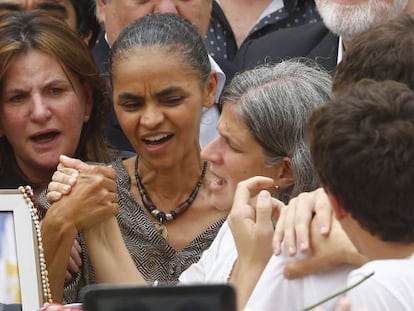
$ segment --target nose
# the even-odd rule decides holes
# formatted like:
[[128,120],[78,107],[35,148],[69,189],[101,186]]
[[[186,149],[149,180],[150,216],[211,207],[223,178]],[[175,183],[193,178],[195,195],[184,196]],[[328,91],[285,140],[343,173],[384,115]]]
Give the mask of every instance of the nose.
[[32,97],[32,110],[30,116],[33,121],[38,122],[43,122],[49,119],[52,114],[50,107],[46,100],[42,98],[41,94],[33,94]]
[[174,0],[159,0],[157,6],[156,4],[155,13],[169,13],[178,14],[178,12],[176,4]]
[[35,0],[25,0],[27,1],[22,1],[21,3],[21,7],[26,10],[30,10],[35,8]]
[[217,137],[201,150],[201,157],[203,160],[208,161],[214,164],[221,164],[223,161],[221,149],[220,145],[221,145],[220,141],[221,137]]
[[145,128],[151,129],[155,128],[161,124],[164,120],[164,114],[161,109],[151,106],[145,108],[142,113],[140,122],[142,126],[147,127]]

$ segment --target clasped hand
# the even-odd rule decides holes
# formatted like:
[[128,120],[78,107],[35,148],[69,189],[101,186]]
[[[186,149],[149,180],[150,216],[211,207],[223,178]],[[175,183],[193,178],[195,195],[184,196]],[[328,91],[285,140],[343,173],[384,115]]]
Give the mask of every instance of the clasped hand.
[[[79,233],[96,225],[117,214],[118,210],[118,200],[116,180],[116,175],[112,167],[101,165],[93,165],[87,164],[79,160],[65,156],[61,156],[57,170],[53,175],[52,180],[49,184],[47,198],[52,205],[48,212],[52,214],[56,217],[63,218],[68,225],[73,225]],[[66,274],[66,279],[70,279],[72,273],[77,273],[82,263],[80,255],[81,249],[76,239],[73,244]]]

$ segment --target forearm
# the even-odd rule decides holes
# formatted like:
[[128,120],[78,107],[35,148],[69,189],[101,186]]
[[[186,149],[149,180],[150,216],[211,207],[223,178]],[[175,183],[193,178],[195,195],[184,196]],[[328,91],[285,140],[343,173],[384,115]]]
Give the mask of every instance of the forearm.
[[75,226],[68,221],[56,215],[52,207],[48,212],[42,223],[41,229],[44,252],[48,273],[50,286],[52,294],[53,301],[62,303],[64,285],[65,279],[65,275],[72,246],[78,232]]
[[232,274],[230,281],[235,287],[237,292],[237,300],[238,310],[242,311],[245,307],[266,265],[265,263],[261,264],[252,264],[237,262],[235,270]]
[[123,284],[127,283],[136,284],[147,284],[143,277],[136,267],[123,240],[116,218],[112,217],[102,223],[82,232],[84,238],[87,246],[89,256],[95,271],[96,279],[98,283],[104,283]]

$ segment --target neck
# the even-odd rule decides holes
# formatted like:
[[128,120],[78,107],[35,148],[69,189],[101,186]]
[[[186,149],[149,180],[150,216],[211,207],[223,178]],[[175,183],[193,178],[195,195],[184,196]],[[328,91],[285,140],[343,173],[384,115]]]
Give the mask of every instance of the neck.
[[388,259],[401,259],[409,257],[414,254],[414,243],[405,244],[401,243],[393,242],[387,242],[383,241],[376,239],[378,240],[372,240],[364,244],[361,248],[361,252],[367,256],[369,260]]
[[21,173],[22,173],[24,178],[29,184],[33,189],[34,195],[34,199],[37,199],[37,197],[41,192],[47,188],[48,184],[49,183],[54,172],[54,170],[43,169],[21,168],[20,167]]
[[179,165],[175,165],[171,167],[155,167],[141,158],[138,161],[138,172],[141,178],[142,183],[149,194],[155,193],[159,196],[169,199],[178,201],[189,194],[199,179],[202,171],[203,163],[199,156],[197,159],[191,159],[191,161],[182,161]]
[[207,162],[203,163],[202,171],[193,188],[190,193],[186,199],[179,203],[179,205],[167,211],[158,207],[151,198],[142,182],[142,179],[139,173],[138,168],[138,164],[139,158],[137,155],[135,163],[135,176],[137,184],[138,189],[144,206],[150,214],[156,218],[161,224],[167,221],[173,220],[181,214],[185,212],[195,200],[201,187],[206,173],[207,167]]
[[342,37],[343,52],[345,53],[345,51],[349,48],[350,44],[350,43],[352,39],[348,38],[346,38]]
[[389,242],[381,240],[378,236],[373,235],[362,228],[355,220],[354,219],[341,221],[341,224],[361,254],[365,255],[369,260],[390,259],[402,259],[411,256],[414,252],[414,243]]
[[410,0],[407,5],[407,6],[404,11],[406,13],[413,14],[414,12],[414,1]]

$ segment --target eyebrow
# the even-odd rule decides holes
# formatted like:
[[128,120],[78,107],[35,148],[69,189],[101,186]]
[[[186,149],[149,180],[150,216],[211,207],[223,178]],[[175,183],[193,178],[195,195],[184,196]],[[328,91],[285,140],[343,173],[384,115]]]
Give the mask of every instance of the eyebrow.
[[[42,2],[44,3],[40,3],[37,7],[38,9],[47,10],[56,10],[61,12],[62,13],[67,14],[67,10],[65,6],[60,2]],[[82,0],[81,0],[79,1],[84,1]]]
[[[175,92],[179,90],[180,90],[180,88],[172,86],[160,91],[155,93],[155,97],[157,97],[157,98],[170,95]],[[124,93],[120,93],[118,96],[119,99],[126,99],[139,100],[143,100],[146,98],[143,96],[141,96],[126,92]]]
[[20,5],[16,4],[8,3],[0,3],[0,11],[4,10],[13,11],[17,11],[21,9]]
[[126,92],[125,93],[121,93],[118,95],[118,99],[123,99],[140,101],[144,100],[144,98],[143,96],[139,96]]

